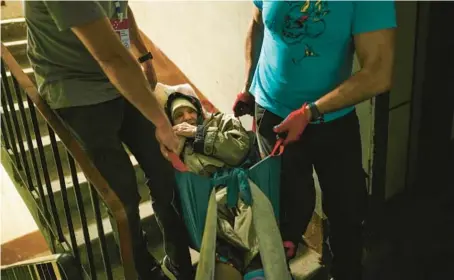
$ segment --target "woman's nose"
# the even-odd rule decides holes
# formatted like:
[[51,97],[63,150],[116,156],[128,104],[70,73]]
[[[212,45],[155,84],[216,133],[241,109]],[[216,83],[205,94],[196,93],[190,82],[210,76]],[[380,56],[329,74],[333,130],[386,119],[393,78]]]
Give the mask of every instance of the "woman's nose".
[[186,112],[184,114],[184,119],[186,120],[190,120],[191,118],[191,114],[190,114]]

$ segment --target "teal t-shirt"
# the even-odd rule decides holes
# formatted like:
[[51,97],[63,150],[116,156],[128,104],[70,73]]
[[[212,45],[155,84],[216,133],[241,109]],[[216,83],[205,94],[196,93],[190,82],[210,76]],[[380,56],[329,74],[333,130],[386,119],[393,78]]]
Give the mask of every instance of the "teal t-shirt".
[[[250,90],[255,97],[257,103],[266,109],[284,118],[291,112],[299,108],[306,102],[311,102],[315,101],[335,88],[351,76],[354,51],[353,36],[360,33],[396,27],[395,8],[393,1],[264,1],[254,0],[254,4],[261,10],[264,27],[264,37],[260,55]],[[325,121],[329,121],[340,117],[352,111],[354,107],[350,107],[325,115]]]

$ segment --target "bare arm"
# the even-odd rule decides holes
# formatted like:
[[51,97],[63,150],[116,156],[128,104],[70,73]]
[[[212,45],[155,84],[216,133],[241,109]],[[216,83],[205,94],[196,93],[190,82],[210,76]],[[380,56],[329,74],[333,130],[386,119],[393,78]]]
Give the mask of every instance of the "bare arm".
[[148,51],[142,38],[140,35],[139,29],[137,24],[133,13],[130,7],[128,5],[128,17],[130,24],[129,28],[130,32],[131,48],[131,50],[135,57],[138,58],[146,54]]
[[86,24],[71,28],[73,31],[100,65],[113,85],[117,88],[124,97],[130,102],[148,119],[155,124],[157,128],[166,128],[167,125],[171,129],[170,124],[163,110],[154,96],[152,90],[141,69],[137,61],[132,55],[123,45],[111,26],[110,21],[105,17]]
[[361,65],[362,69],[338,87],[315,102],[319,110],[322,114],[331,112],[353,105],[357,104],[387,91],[391,88],[394,57],[394,45],[395,29],[386,29],[377,31],[358,34],[354,36],[354,41],[359,61]]
[[[149,51],[146,46],[140,33],[140,30],[138,26],[133,13],[130,7],[128,5],[128,18],[130,22],[129,31],[130,29],[131,50],[135,57],[138,58],[148,53]],[[153,90],[155,89],[157,82],[157,76],[153,64],[152,60],[147,60],[141,64],[143,71]]]
[[247,33],[245,48],[245,73],[246,77],[243,91],[247,91],[252,81],[253,77],[260,54],[261,48],[262,46],[264,29],[261,12],[255,5],[253,11],[253,17],[250,23]]

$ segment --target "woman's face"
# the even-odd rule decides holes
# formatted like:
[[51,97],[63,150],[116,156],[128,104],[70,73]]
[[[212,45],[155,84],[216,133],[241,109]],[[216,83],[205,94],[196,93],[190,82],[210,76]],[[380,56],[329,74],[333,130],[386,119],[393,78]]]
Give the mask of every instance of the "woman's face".
[[197,113],[193,108],[189,107],[179,107],[181,108],[176,109],[173,115],[173,121],[175,125],[181,124],[181,123],[185,122],[192,125],[197,125]]

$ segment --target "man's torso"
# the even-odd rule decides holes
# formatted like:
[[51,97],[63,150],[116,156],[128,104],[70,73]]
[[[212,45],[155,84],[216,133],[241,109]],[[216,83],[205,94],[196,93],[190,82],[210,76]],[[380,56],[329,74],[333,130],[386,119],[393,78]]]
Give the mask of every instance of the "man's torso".
[[[28,28],[28,55],[34,69],[38,87],[41,94],[51,107],[55,109],[76,106],[92,105],[111,100],[119,96],[119,92],[110,82],[97,62],[69,27],[61,31],[49,10],[44,1],[25,1],[25,15]],[[110,18],[116,18],[115,1],[74,1],[78,4],[67,3],[60,6],[51,6],[53,13],[69,14],[62,9],[72,9],[72,19],[68,18],[68,22],[78,22],[83,23],[96,18],[95,13],[101,13]],[[98,10],[91,15],[87,15],[86,9],[91,7],[84,5],[95,5]],[[127,2],[122,0],[121,9],[126,15]]]
[[[351,75],[354,49],[352,38],[352,20],[354,12],[353,2],[347,1],[256,1],[256,5],[261,5],[263,22],[265,26],[263,44],[260,57],[250,90],[255,96],[258,103],[267,109],[284,118],[292,111],[299,108],[306,102],[312,102],[332,90]],[[325,117],[325,119],[332,119],[349,112],[354,108],[348,108]]]

